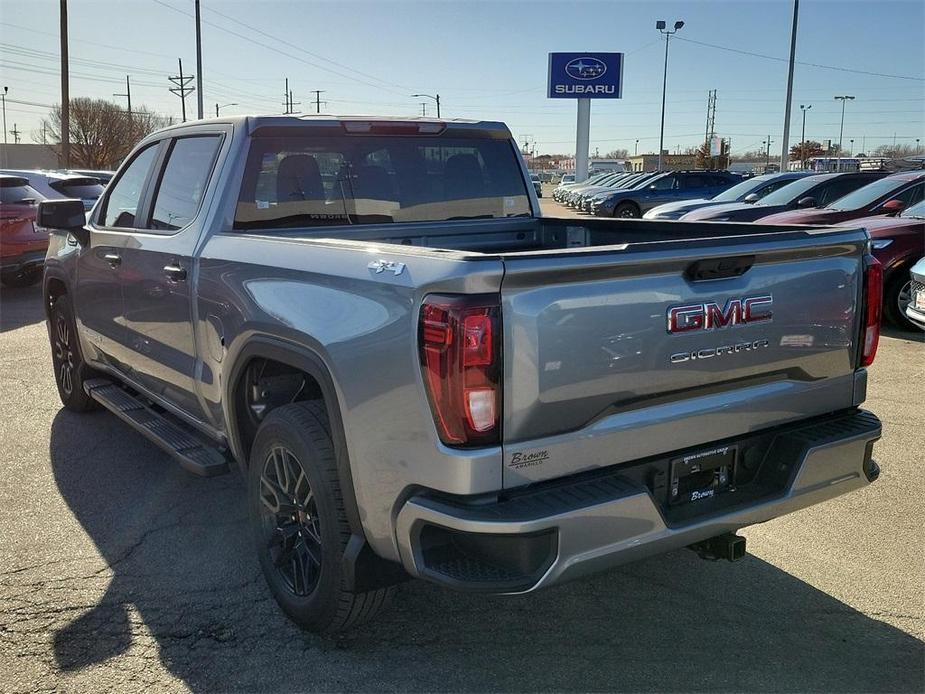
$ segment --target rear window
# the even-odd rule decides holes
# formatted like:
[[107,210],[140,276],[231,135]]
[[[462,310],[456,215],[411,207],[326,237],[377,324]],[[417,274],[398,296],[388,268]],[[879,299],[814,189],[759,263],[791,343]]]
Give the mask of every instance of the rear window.
[[391,223],[528,216],[532,215],[521,169],[510,141],[451,137],[346,136],[254,138],[251,143],[235,217],[235,230],[356,224]]
[[48,182],[51,187],[68,198],[76,198],[84,200],[94,200],[100,197],[105,188],[94,179],[76,179],[74,180],[56,180]]
[[27,199],[31,199],[38,203],[43,197],[35,190],[27,185],[0,185],[0,202],[5,203],[19,203]]

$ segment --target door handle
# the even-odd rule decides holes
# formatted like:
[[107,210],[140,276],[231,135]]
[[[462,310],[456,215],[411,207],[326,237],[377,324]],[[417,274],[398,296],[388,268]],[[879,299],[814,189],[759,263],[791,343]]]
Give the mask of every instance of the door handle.
[[163,269],[165,275],[168,279],[176,282],[185,280],[187,276],[187,270],[179,265],[173,264],[167,264]]
[[115,268],[120,265],[122,260],[121,255],[114,253],[106,253],[103,257],[105,261],[109,264],[111,268]]

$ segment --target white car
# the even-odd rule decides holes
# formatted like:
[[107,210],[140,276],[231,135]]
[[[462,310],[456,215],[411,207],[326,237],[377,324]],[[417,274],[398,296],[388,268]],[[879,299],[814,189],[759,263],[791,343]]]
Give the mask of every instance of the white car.
[[906,314],[910,321],[925,330],[925,256],[911,268],[910,301],[906,308]]
[[104,187],[97,178],[76,174],[34,170],[19,170],[7,169],[0,172],[26,178],[30,186],[47,199],[74,198],[79,199],[83,202],[85,210],[89,211],[103,192]]

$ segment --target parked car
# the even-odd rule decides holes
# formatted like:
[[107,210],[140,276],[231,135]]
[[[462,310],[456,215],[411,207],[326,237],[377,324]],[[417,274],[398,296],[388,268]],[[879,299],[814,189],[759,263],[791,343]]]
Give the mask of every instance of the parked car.
[[921,201],[894,217],[881,215],[852,220],[838,225],[855,228],[865,227],[872,238],[872,252],[883,268],[883,315],[896,326],[909,329],[915,326],[907,316],[906,309],[911,300],[912,281],[910,277],[910,269],[919,257],[925,254],[925,201]]
[[29,186],[28,180],[22,177],[0,174],[0,282],[7,287],[22,287],[34,284],[41,279],[41,272],[48,246],[48,235],[36,227],[35,223],[38,203],[42,198],[41,194]]
[[568,205],[572,207],[577,196],[593,188],[599,188],[607,185],[613,182],[624,179],[633,174],[614,172],[606,172],[590,178],[584,182],[570,186],[565,192],[562,200]]
[[108,185],[115,173],[114,171],[104,170],[96,170],[72,169],[65,172],[68,173],[75,174],[83,176],[95,178],[104,186]]
[[801,209],[778,213],[764,217],[759,222],[766,224],[832,224],[875,215],[895,215],[905,208],[915,205],[925,197],[925,171],[893,174],[869,183],[833,201],[824,207],[813,209]]
[[604,179],[597,184],[574,189],[566,197],[566,205],[576,209],[582,209],[585,201],[589,198],[602,192],[636,186],[646,177],[651,177],[651,174],[637,173],[615,173]]
[[610,175],[609,173],[601,173],[586,180],[580,183],[575,181],[574,176],[571,177],[571,180],[566,181],[564,176],[553,192],[553,199],[558,202],[561,201],[563,195],[573,187],[581,185],[591,184],[604,178]]
[[906,308],[906,316],[912,323],[923,330],[925,330],[925,257],[922,257],[912,268],[910,274],[911,279],[910,286],[910,301]]
[[699,209],[685,214],[680,218],[684,221],[728,221],[751,222],[776,213],[792,210],[822,207],[843,196],[886,175],[879,172],[867,173],[832,173],[811,175],[795,181],[751,204],[744,202],[722,204]]
[[[879,310],[866,310],[880,283],[865,230],[827,227],[781,231],[744,223],[725,227],[632,220],[582,220],[543,217],[507,126],[486,122],[245,116],[189,122],[153,133],[138,143],[87,220],[77,200],[45,200],[40,205],[40,224],[53,230],[42,289],[57,389],[66,409],[80,412],[100,404],[199,475],[243,471],[253,552],[280,608],[306,629],[329,632],[354,626],[376,613],[408,574],[460,591],[522,594],[646,556],[692,545],[705,557],[737,559],[746,547],[734,531],[864,487],[880,473],[870,454],[882,428],[875,416],[858,408],[879,337]],[[79,441],[90,443],[100,423],[93,417]],[[762,599],[761,582],[752,581],[750,598]],[[405,161],[391,173],[379,162]],[[857,532],[869,525],[858,513]]]
[[606,196],[597,196],[590,207],[590,212],[597,216],[629,218],[639,218],[645,212],[664,203],[681,200],[709,198],[727,189],[741,181],[739,176],[723,171],[677,171],[658,174],[644,185],[631,191],[616,191]]
[[560,182],[562,184],[567,184],[576,182],[576,176],[573,174],[565,174],[561,177]]
[[542,182],[539,175],[535,174],[530,174],[530,179],[537,197],[542,198]]
[[89,211],[103,192],[104,188],[96,178],[75,174],[30,170],[10,170],[0,172],[26,178],[30,186],[41,194],[44,199],[67,198],[80,199],[84,205],[85,211]]
[[739,202],[753,203],[796,180],[812,174],[806,172],[788,172],[780,174],[769,174],[747,178],[711,198],[702,198],[666,203],[651,209],[642,216],[646,219],[676,220],[688,212],[706,207],[728,203]]

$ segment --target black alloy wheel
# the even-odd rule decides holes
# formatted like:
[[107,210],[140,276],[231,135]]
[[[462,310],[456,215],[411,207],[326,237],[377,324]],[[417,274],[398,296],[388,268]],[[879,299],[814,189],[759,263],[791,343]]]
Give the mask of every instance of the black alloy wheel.
[[283,446],[273,447],[264,461],[260,481],[261,522],[267,541],[266,550],[284,585],[296,596],[305,597],[311,594],[317,585],[320,575],[322,563],[322,538],[317,509],[312,489],[302,464],[292,451]]

